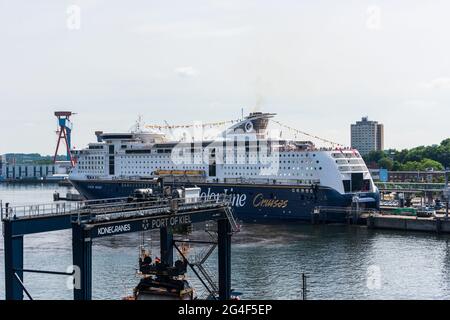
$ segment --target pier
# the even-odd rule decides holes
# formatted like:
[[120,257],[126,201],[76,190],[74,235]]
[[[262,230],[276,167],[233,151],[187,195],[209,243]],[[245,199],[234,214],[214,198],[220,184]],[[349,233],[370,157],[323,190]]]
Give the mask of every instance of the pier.
[[331,207],[321,206],[315,207],[311,215],[311,224],[323,224],[332,223],[338,221],[345,221],[349,224],[365,224],[368,216],[377,213],[378,211],[374,209],[369,209],[354,207]]
[[[389,207],[383,207],[379,210],[354,207],[316,207],[311,215],[311,224],[324,224],[336,221],[339,216],[342,220],[346,220],[348,224],[357,225],[365,225],[370,229],[384,229],[410,231],[418,231],[438,233],[450,233],[450,220],[444,211],[437,212],[428,216],[418,216],[418,213],[408,215],[407,211],[413,208]],[[405,213],[395,214],[396,210],[400,210],[405,208]]]
[[416,231],[420,231],[438,233],[450,233],[450,220],[446,219],[444,215],[440,215],[433,217],[404,216],[384,214],[375,214],[367,216],[367,226],[371,229],[389,229],[393,230]]
[[[72,276],[74,280],[74,300],[92,300],[92,243],[98,238],[127,233],[148,231],[159,229],[160,239],[161,263],[172,267],[174,249],[180,252],[173,234],[173,227],[208,221],[217,221],[217,242],[212,244],[218,248],[218,287],[212,286],[211,279],[199,263],[191,263],[183,256],[187,264],[200,280],[209,293],[209,299],[229,300],[231,296],[231,234],[239,230],[229,204],[229,197],[223,196],[214,201],[201,199],[195,201],[184,199],[166,199],[144,202],[131,202],[126,198],[66,203],[57,203],[16,207],[1,204],[1,218],[4,226],[5,294],[7,300],[23,300],[25,294],[32,300],[22,276],[25,272]],[[73,273],[57,271],[24,269],[24,235],[55,231],[72,228]],[[201,260],[206,260],[212,252]]]

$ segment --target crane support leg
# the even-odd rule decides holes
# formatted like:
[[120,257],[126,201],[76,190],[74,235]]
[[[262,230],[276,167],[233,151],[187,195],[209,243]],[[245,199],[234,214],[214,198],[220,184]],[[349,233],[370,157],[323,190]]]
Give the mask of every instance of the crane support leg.
[[218,220],[218,250],[219,284],[219,300],[230,300],[231,296],[231,232],[231,228],[230,223],[228,219]]
[[172,230],[169,229],[165,227],[164,227],[160,229],[160,240],[161,262],[170,266],[174,265],[173,264],[173,237]]
[[21,285],[15,275],[23,281],[23,260],[23,235],[13,235],[12,230],[12,223],[4,222],[4,244],[5,266],[5,296],[6,300],[23,300],[23,290]]
[[92,300],[92,239],[86,235],[81,225],[74,223],[72,225],[73,264],[75,270],[80,270],[74,276],[74,300]]

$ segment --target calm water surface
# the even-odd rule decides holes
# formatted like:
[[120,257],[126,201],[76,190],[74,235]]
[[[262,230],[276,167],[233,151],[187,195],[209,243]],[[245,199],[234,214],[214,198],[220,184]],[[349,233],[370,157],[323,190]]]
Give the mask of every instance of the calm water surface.
[[[259,225],[245,224],[239,234],[233,237],[232,260],[232,280],[234,288],[243,293],[243,299],[296,299],[300,298],[301,273],[308,274],[309,299],[450,299],[450,237],[431,234],[368,230],[364,227],[358,227],[337,225],[315,226],[298,224],[278,225]],[[137,265],[138,247],[141,243],[142,234],[129,234],[96,240],[93,247],[93,295],[95,299],[119,299],[130,293],[139,280],[135,274]],[[71,263],[71,231],[67,230],[50,233],[25,236],[25,268],[64,271]],[[52,202],[52,193],[57,190],[63,194],[70,190],[53,185],[37,185],[29,186],[0,184],[0,200],[18,205]],[[34,299],[72,299],[72,291],[66,288],[66,276],[25,274],[25,284]],[[0,298],[4,300],[4,264],[3,239],[0,243]],[[149,248],[157,252],[157,232],[143,235]],[[201,284],[191,273],[189,279],[198,291],[202,291]],[[216,260],[214,254],[208,263],[209,270],[215,270]],[[196,230],[191,238],[205,238],[204,231]],[[197,247],[192,249],[192,254],[206,248]]]

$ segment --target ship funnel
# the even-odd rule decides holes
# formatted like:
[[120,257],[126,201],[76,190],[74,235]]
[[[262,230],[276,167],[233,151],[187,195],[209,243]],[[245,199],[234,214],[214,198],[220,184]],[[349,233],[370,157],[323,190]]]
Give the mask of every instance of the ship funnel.
[[97,138],[97,142],[99,142],[99,143],[103,141],[102,137],[101,137],[103,133],[103,131],[96,131],[95,134]]
[[241,133],[248,134],[256,134],[259,138],[265,135],[267,127],[268,127],[269,119],[275,116],[277,114],[270,113],[252,112],[241,121],[228,129],[226,134],[237,134]]

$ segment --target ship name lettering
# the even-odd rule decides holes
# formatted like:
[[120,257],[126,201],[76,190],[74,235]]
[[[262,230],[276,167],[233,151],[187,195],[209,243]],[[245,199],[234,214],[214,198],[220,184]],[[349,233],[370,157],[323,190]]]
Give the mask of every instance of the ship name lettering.
[[[236,207],[244,207],[246,203],[247,197],[246,193],[241,194],[237,193],[228,193],[228,189],[224,189],[224,194],[227,195],[231,195],[231,206]],[[208,200],[214,200],[219,201],[220,199],[221,193],[217,193],[211,192],[211,187],[210,189],[209,187],[207,192],[202,192],[200,195],[201,198],[204,198]]]
[[254,207],[259,207],[278,208],[286,208],[288,205],[288,200],[272,199],[265,199],[263,195],[264,194],[259,194],[255,196],[253,203]]

